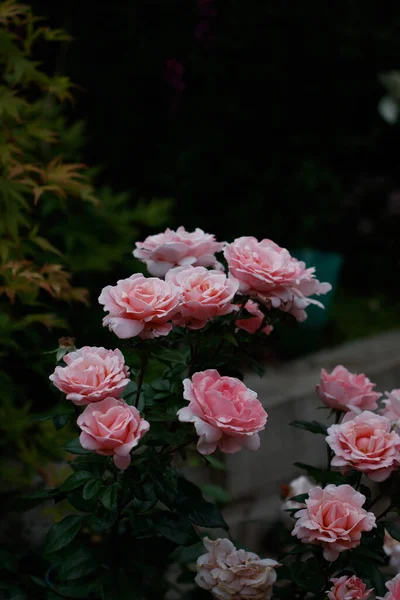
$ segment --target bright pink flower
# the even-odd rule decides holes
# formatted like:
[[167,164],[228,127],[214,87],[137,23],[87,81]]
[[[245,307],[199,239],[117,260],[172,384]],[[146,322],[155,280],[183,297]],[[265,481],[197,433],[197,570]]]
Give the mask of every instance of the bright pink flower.
[[371,589],[367,590],[366,585],[363,581],[354,575],[350,577],[345,575],[339,578],[335,578],[331,580],[334,585],[327,593],[328,600],[367,600],[373,590]]
[[400,465],[400,436],[391,429],[391,423],[386,417],[380,416],[369,411],[365,411],[358,415],[351,413],[346,414],[341,424],[331,426],[328,430],[326,441],[333,451],[335,455],[332,460],[332,466],[341,467],[342,472],[346,473],[352,468],[365,474],[373,481],[381,482],[388,478],[393,471]]
[[181,297],[178,314],[174,318],[174,323],[180,326],[186,326],[192,329],[199,329],[205,326],[208,321],[216,317],[225,315],[239,308],[231,302],[238,288],[237,282],[226,277],[225,272],[214,270],[208,270],[203,267],[186,266],[172,269],[166,274],[166,281],[180,289]]
[[222,250],[223,244],[216,241],[214,235],[206,233],[198,228],[193,232],[187,232],[184,227],[180,227],[175,231],[168,229],[165,232],[147,237],[143,242],[137,242],[133,255],[146,264],[149,272],[154,276],[163,277],[172,267],[188,265],[218,268],[219,264],[213,254]]
[[291,535],[298,537],[303,543],[318,544],[323,547],[323,554],[326,560],[331,561],[337,560],[340,552],[357,547],[360,543],[362,531],[369,531],[376,526],[374,514],[366,511],[362,507],[366,499],[365,496],[356,491],[349,485],[336,486],[331,484],[324,488],[316,487],[309,491],[309,497],[306,501],[306,508],[299,511],[294,515],[297,521]]
[[221,376],[216,370],[210,369],[203,372],[195,373],[191,379],[183,380],[184,390],[184,398],[189,401],[189,406],[180,409],[177,414],[181,422],[193,422],[199,438],[197,449],[202,454],[210,454],[218,448],[224,453],[235,453],[243,447],[253,450],[258,450],[260,443],[258,432],[264,429],[267,419],[267,415],[255,392],[249,389],[238,379],[226,376]]
[[320,383],[316,387],[316,391],[323,402],[332,409],[344,411],[350,411],[358,413],[364,410],[374,410],[378,408],[377,401],[382,395],[373,391],[375,385],[363,374],[358,374],[350,373],[343,365],[337,365],[330,374],[324,369],[322,369]]
[[67,366],[63,367],[57,366],[54,372],[49,378],[58,389],[66,394],[66,399],[79,406],[101,401],[106,397],[119,397],[130,381],[129,376],[129,369],[125,364],[124,358],[120,350],[107,350],[102,347],[93,347],[85,346],[76,351],[66,354],[63,359]]
[[271,559],[261,559],[257,554],[236,548],[230,540],[221,538],[213,541],[205,537],[202,542],[208,552],[197,559],[197,574],[195,580],[198,586],[211,592],[214,597],[220,600],[268,600],[272,597],[273,585],[277,578],[275,568],[280,566],[277,562]]
[[[246,331],[251,334],[255,334],[259,331],[263,321],[264,315],[260,309],[258,304],[252,300],[248,300],[244,307],[250,314],[254,315],[253,318],[241,319],[236,320],[235,324],[238,328]],[[274,328],[270,325],[267,324],[262,328],[261,333],[269,335]]]
[[395,389],[390,392],[385,392],[387,399],[383,399],[384,408],[379,412],[384,416],[390,420],[393,423],[400,426],[400,389]]
[[265,239],[260,242],[255,237],[240,237],[231,244],[226,244],[224,252],[231,276],[238,280],[241,292],[254,298],[271,308],[278,308],[294,315],[297,320],[302,321],[307,317],[305,310],[312,303],[323,308],[322,304],[309,296],[324,294],[331,290],[331,285],[327,283],[320,283],[314,276],[315,268],[306,268],[305,263],[293,258],[286,249],[280,247],[270,240]]
[[112,398],[107,398],[95,404],[89,404],[77,420],[77,424],[82,431],[80,435],[80,442],[83,448],[93,451],[101,455],[113,456],[114,462],[118,469],[125,470],[131,462],[130,452],[132,448],[136,447],[143,436],[150,428],[150,424],[142,418],[138,410],[134,407],[128,405],[120,399]]
[[397,575],[385,584],[387,589],[389,590],[385,595],[384,597],[378,597],[377,600],[400,600],[400,574]]
[[177,311],[181,292],[173,284],[154,277],[146,278],[141,274],[135,274],[127,279],[119,280],[116,286],[108,286],[103,289],[99,297],[99,303],[104,305],[104,310],[110,312],[103,320],[103,326],[107,326],[120,338],[124,339],[138,336],[143,339],[158,337],[167,335],[172,329],[171,319]]

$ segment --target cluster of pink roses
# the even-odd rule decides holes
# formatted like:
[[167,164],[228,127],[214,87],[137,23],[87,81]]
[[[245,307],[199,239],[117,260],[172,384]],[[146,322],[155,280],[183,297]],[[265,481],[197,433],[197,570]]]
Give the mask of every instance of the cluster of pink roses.
[[[277,308],[289,312],[302,322],[306,317],[305,310],[310,303],[323,306],[309,296],[327,293],[331,288],[330,284],[318,282],[314,275],[315,268],[306,268],[305,264],[292,257],[287,250],[268,240],[257,241],[254,237],[240,237],[231,244],[217,242],[214,235],[204,233],[200,228],[191,233],[180,227],[175,231],[167,230],[163,233],[150,236],[143,242],[137,242],[133,255],[146,264],[151,277],[136,274],[102,290],[99,300],[108,314],[102,322],[123,339],[138,336],[143,339],[167,335],[174,325],[196,329],[202,328],[210,320],[240,310],[234,300],[237,293],[249,298],[244,307],[254,318],[236,320],[236,326],[251,333],[261,330],[268,335],[272,331],[259,307],[260,303],[268,309]],[[215,253],[223,251],[228,267],[228,276],[224,272],[222,264],[217,261]]]

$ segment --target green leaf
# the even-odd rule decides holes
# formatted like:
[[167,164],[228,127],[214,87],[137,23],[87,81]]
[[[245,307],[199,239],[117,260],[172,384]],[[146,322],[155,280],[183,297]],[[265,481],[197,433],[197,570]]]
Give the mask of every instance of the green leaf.
[[307,493],[303,493],[289,498],[286,500],[293,502],[304,503],[307,498],[308,500],[309,494]]
[[90,451],[83,448],[80,443],[79,438],[75,438],[69,442],[64,446],[61,448],[73,454],[90,454]]
[[159,500],[163,503],[170,508],[173,508],[175,500],[177,494],[177,490],[172,479],[170,470],[163,473],[161,472],[152,472],[151,476],[153,483],[155,492]]
[[400,541],[400,527],[398,526],[394,523],[390,521],[384,521],[384,526],[387,531],[391,537],[398,541]]
[[118,486],[115,482],[103,490],[99,498],[100,501],[107,510],[112,511],[116,510],[118,505]]
[[73,583],[69,582],[64,585],[57,585],[53,584],[53,590],[57,593],[64,598],[73,598],[84,599],[93,598],[92,594],[96,594],[94,597],[99,597],[98,595],[101,589],[100,584],[96,581],[92,581],[85,583]]
[[61,579],[77,579],[86,575],[96,570],[97,569],[97,565],[91,553],[86,548],[79,548],[78,550],[68,557],[63,559],[58,574]]
[[294,465],[304,470],[314,479],[319,483],[323,484],[328,483],[339,485],[346,483],[346,479],[341,473],[332,471],[327,471],[313,467],[313,466],[298,462],[297,461]]
[[88,480],[92,479],[93,475],[87,471],[76,471],[68,477],[66,481],[63,484],[60,489],[63,492],[68,492],[73,490],[79,487],[84,485]]
[[151,351],[151,355],[155,358],[161,362],[168,364],[181,364],[186,366],[187,362],[186,356],[181,352],[160,347],[153,347]]
[[203,457],[213,468],[217,470],[226,471],[227,469],[225,463],[219,460],[212,455],[204,455]]
[[118,511],[116,510],[114,511],[105,511],[104,514],[98,515],[91,515],[88,520],[88,525],[93,531],[97,533],[101,533],[105,532],[111,528],[115,523],[118,517]]
[[59,430],[63,428],[68,422],[71,416],[71,413],[66,413],[62,414],[58,414],[53,417],[53,423],[56,430]]
[[198,536],[189,520],[181,515],[173,512],[161,512],[154,516],[154,526],[160,534],[169,540],[179,545],[186,546],[192,545],[198,541]]
[[306,430],[312,433],[327,435],[327,427],[321,423],[314,420],[313,421],[295,420],[290,423],[291,426],[301,429]]
[[217,502],[222,504],[226,504],[230,502],[232,498],[230,493],[225,489],[219,485],[211,484],[205,484],[201,486],[202,492],[207,496],[211,497]]
[[217,507],[215,505],[204,500],[197,503],[194,509],[187,515],[189,520],[195,524],[199,525],[203,527],[214,528],[221,528],[228,530],[229,528]]
[[102,483],[100,479],[95,479],[93,478],[85,482],[85,484],[82,492],[82,496],[84,500],[90,500],[95,497],[97,496],[101,489],[102,485]]
[[74,539],[79,532],[82,524],[82,516],[68,515],[61,521],[52,526],[47,535],[45,546],[45,552],[48,553],[56,552],[65,547]]

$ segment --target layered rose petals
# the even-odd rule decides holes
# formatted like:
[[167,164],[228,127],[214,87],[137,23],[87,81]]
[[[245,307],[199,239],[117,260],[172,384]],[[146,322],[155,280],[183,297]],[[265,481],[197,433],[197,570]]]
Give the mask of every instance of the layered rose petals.
[[328,591],[327,596],[328,600],[367,600],[372,592],[372,589],[367,589],[366,584],[360,579],[354,575],[350,577],[344,575],[343,577],[332,579],[333,587]]
[[375,410],[378,408],[377,401],[382,395],[373,391],[375,385],[363,374],[356,374],[349,372],[343,365],[337,365],[330,374],[322,368],[320,382],[316,387],[317,393],[323,402],[332,409],[344,411],[350,411],[358,413],[364,410]]
[[384,597],[378,597],[377,600],[400,600],[400,574],[397,575],[385,584],[388,591],[385,595]]
[[248,300],[244,307],[247,312],[254,316],[250,318],[242,319],[235,320],[235,326],[253,335],[254,334],[260,332],[269,335],[274,328],[270,325],[266,324],[262,327],[264,320],[264,315],[260,309],[258,304],[252,300]]

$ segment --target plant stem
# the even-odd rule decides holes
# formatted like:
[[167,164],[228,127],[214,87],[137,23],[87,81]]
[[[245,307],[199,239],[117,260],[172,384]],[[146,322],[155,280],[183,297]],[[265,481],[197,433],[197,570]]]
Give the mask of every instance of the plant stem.
[[141,366],[138,377],[137,386],[136,400],[135,403],[136,408],[137,408],[139,403],[141,390],[143,383],[145,371],[148,363],[148,356],[146,352],[142,352],[140,356],[141,360]]

